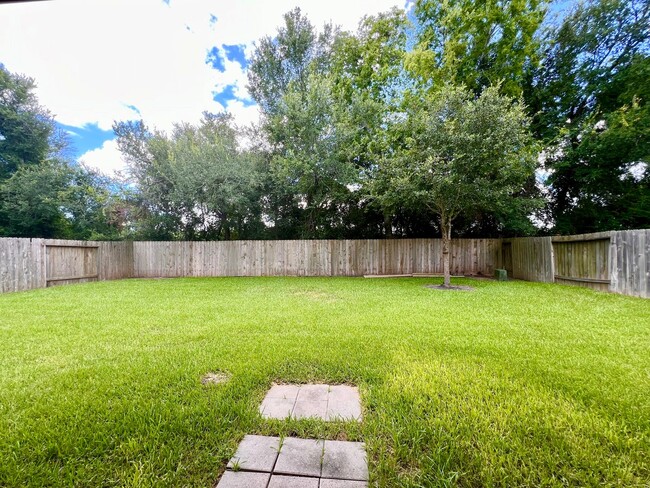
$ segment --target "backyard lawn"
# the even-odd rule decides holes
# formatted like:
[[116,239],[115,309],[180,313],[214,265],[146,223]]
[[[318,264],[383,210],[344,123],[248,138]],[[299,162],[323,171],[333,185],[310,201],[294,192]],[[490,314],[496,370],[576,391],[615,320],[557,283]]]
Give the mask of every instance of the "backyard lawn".
[[[213,487],[245,434],[284,435],[365,441],[368,452],[371,486],[435,487],[440,486],[650,486],[650,300],[600,293],[580,288],[535,283],[458,279],[453,284],[471,285],[475,291],[439,291],[423,287],[433,279],[291,278],[129,280],[75,285],[0,296],[0,486],[170,486]],[[257,408],[273,381],[359,384],[364,412],[364,423],[263,420]],[[203,385],[200,378],[209,371],[231,375],[224,385]]]

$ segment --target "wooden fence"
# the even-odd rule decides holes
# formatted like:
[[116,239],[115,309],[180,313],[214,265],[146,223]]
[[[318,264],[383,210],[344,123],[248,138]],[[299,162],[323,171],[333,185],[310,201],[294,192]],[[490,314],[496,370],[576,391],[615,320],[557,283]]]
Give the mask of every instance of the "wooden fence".
[[[257,241],[201,242],[93,242],[32,239],[0,238],[0,293],[26,290],[54,285],[136,277],[231,276],[346,276],[408,274],[442,274],[442,244],[440,239]],[[506,268],[509,276],[516,279],[577,285],[629,295],[650,298],[650,230],[635,230],[574,236],[504,239],[453,239],[451,249],[451,272],[455,275],[475,275],[492,276],[496,268]]]
[[567,236],[557,236],[551,238],[553,247],[555,272],[554,277],[556,283],[586,287],[603,291],[609,291],[611,277],[609,262],[609,251],[611,243],[612,232],[603,232],[601,233]]
[[609,251],[609,257],[611,280],[609,291],[629,295],[650,298],[650,229],[644,230],[621,231],[612,233]]
[[[541,237],[543,238],[518,238],[506,240],[502,243],[502,253],[504,256],[504,261],[503,265],[511,277],[528,281],[547,282],[554,282],[554,268],[552,244],[549,238]],[[511,263],[507,263],[507,251],[510,246]]]
[[[442,245],[440,239],[396,239],[392,240],[319,240],[188,242],[134,242],[134,277],[219,276],[355,276],[378,274],[442,273]],[[480,275],[491,276],[497,266],[500,243],[499,239],[452,239],[451,268],[453,274]]]
[[584,287],[634,296],[650,298],[650,230],[614,231],[580,235],[508,239],[503,241],[500,265],[508,270],[509,276],[530,281],[551,282]]
[[13,238],[0,238],[0,293],[16,291],[22,291],[50,286],[91,281],[127,278],[133,276],[133,242],[102,242]]

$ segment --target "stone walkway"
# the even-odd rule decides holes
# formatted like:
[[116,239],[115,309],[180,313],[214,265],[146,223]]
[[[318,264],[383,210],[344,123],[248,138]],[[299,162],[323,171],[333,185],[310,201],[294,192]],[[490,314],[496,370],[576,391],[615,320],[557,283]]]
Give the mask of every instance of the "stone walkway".
[[[235,454],[228,464],[227,469],[216,488],[366,488],[368,479],[368,470],[364,443],[356,442],[287,438],[247,435],[240,444]],[[352,420],[361,421],[362,415],[358,388],[347,385],[310,384],[306,385],[274,385],[267,394],[260,407],[262,417],[277,419],[297,418],[317,418],[325,421],[342,420]]]
[[309,384],[311,385],[274,385],[267,394],[260,407],[260,412],[264,418],[284,419],[291,417],[296,419],[309,418],[318,418],[326,421],[339,420],[351,420],[362,421],[362,415],[358,388],[346,385]]
[[247,435],[240,444],[235,454],[228,464],[227,469],[216,488],[367,488],[368,472],[364,443],[355,442],[286,438],[282,441],[277,437]]

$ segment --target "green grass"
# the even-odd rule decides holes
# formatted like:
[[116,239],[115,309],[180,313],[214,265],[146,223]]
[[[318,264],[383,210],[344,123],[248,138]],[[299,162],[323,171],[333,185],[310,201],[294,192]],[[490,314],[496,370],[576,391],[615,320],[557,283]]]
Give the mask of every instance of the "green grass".
[[[134,280],[76,285],[0,296],[0,486],[202,486],[213,486],[245,433],[365,440],[369,454],[371,486],[435,487],[440,486],[650,486],[650,301],[557,285],[479,280],[455,280],[476,287],[474,292],[445,292],[422,287],[432,279],[367,280],[355,278],[232,278],[218,279]],[[353,382],[360,386],[365,417],[363,424],[310,421],[263,421],[257,414],[258,405],[273,381]],[[201,376],[210,371],[233,375],[225,385],[201,385]]]

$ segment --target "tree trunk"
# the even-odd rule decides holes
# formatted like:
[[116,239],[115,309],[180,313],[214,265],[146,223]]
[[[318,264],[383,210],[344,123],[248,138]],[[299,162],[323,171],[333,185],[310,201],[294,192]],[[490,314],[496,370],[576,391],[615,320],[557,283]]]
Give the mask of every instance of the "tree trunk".
[[384,214],[384,230],[385,236],[388,240],[389,239],[393,238],[392,227],[392,214]]
[[441,217],[442,245],[443,263],[443,272],[444,278],[443,287],[450,287],[450,252],[451,230],[451,218],[450,218],[443,214]]

